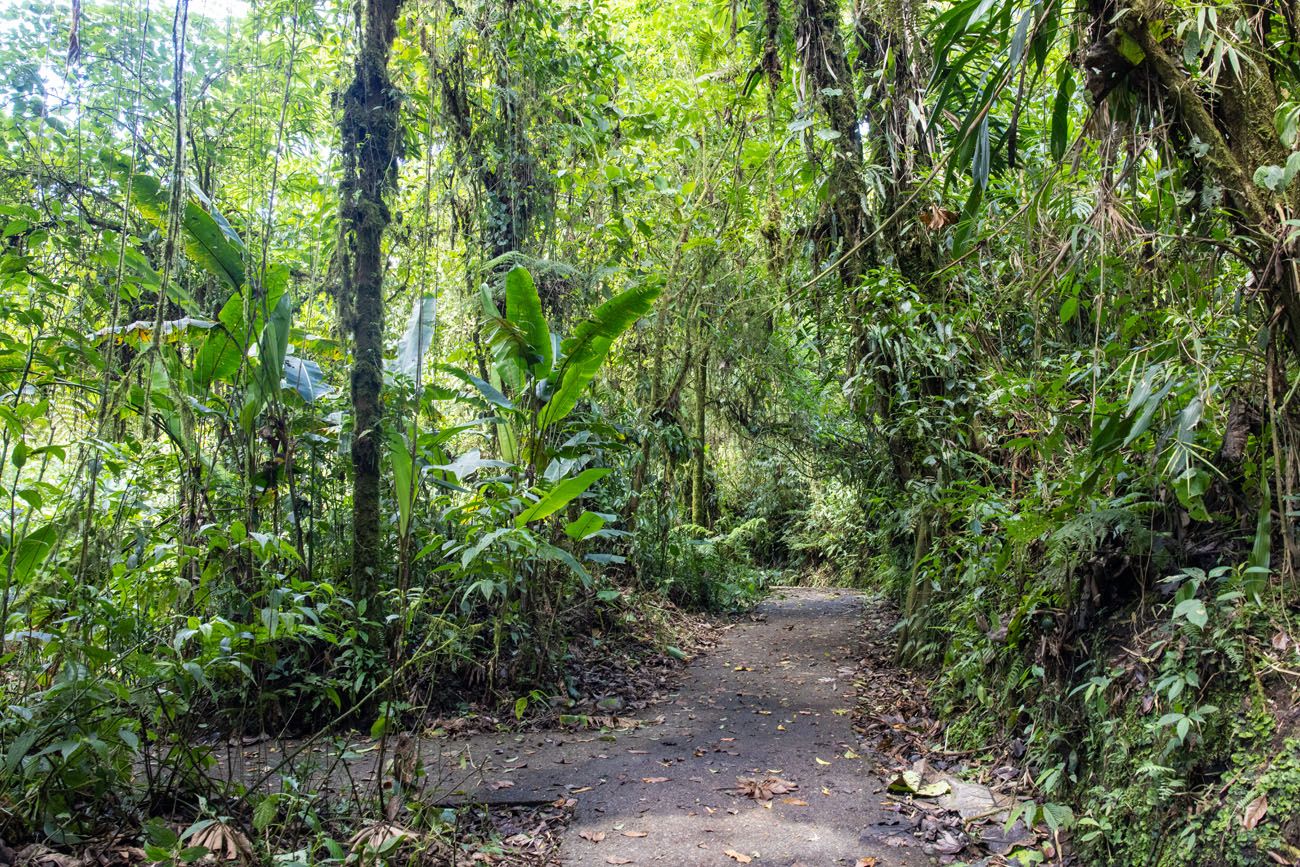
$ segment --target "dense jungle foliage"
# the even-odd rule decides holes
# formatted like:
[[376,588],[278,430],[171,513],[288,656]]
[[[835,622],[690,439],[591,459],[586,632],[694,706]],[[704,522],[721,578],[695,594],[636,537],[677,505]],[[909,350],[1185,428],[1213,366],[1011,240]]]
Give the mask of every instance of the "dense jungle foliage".
[[[1085,864],[1300,864],[1300,710],[1296,709],[1300,478],[1300,13],[1289,0],[355,0],[168,0],[8,0],[0,25],[0,633],[0,838],[70,845],[116,829],[149,840],[151,858],[196,857],[157,817],[231,813],[202,782],[209,746],[232,733],[373,730],[471,706],[526,720],[563,698],[576,639],[646,631],[678,610],[741,611],[777,579],[878,590],[900,604],[899,659],[933,678],[951,749],[1013,756],[1030,768],[1044,819],[1069,833]],[[286,822],[326,834],[287,794],[244,802],[263,844]],[[341,863],[346,854],[329,840],[283,863]]]

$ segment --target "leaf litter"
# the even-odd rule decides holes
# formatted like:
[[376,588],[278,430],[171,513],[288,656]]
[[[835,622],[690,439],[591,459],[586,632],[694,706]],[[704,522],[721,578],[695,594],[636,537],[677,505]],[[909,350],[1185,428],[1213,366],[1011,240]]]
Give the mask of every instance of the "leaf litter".
[[[901,668],[894,662],[894,642],[891,630],[899,615],[890,603],[878,600],[867,606],[863,623],[862,655],[856,677],[857,704],[853,727],[862,740],[860,751],[874,760],[879,775],[890,782],[881,793],[887,809],[899,816],[897,825],[868,829],[866,837],[894,846],[918,844],[941,864],[968,863],[981,866],[1019,862],[1018,852],[1034,860],[1049,859],[1058,866],[1077,863],[1069,852],[1060,852],[1046,828],[1027,828],[1022,818],[1007,824],[1019,802],[1026,800],[1030,774],[1016,763],[1018,751],[1012,743],[995,762],[975,762],[971,752],[951,752],[941,747],[944,724],[930,705],[926,686],[915,673]],[[910,842],[900,835],[909,831]]]

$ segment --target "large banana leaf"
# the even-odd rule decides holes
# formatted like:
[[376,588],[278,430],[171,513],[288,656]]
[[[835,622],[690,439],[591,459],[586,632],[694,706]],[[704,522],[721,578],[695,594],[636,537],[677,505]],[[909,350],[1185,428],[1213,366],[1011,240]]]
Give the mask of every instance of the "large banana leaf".
[[522,527],[529,523],[546,517],[554,513],[582,494],[600,479],[612,471],[608,468],[587,469],[577,476],[563,481],[542,496],[540,500],[520,514],[515,521],[517,527]]
[[[244,285],[246,277],[244,263],[245,248],[243,242],[224,219],[219,220],[197,203],[187,198],[182,224],[184,250],[190,260],[221,280],[229,289],[237,289]],[[132,180],[133,201],[140,215],[156,227],[165,231],[167,220],[168,194],[157,179],[137,173]]]
[[548,376],[554,363],[550,331],[543,312],[539,294],[529,271],[522,267],[515,267],[508,272],[505,279],[507,319],[518,331],[525,341],[525,360],[530,366],[535,376],[540,379]]
[[251,431],[257,416],[268,399],[279,392],[284,372],[284,366],[292,317],[292,304],[290,294],[281,295],[259,337],[257,362],[253,370],[253,381],[247,393],[241,413],[241,420],[245,431]]
[[421,368],[425,352],[430,348],[435,328],[436,320],[437,299],[434,295],[419,296],[414,300],[407,327],[399,344],[397,356],[393,369],[395,372],[414,379]]
[[504,385],[515,392],[523,388],[526,370],[527,340],[522,331],[500,313],[488,289],[485,285],[480,290],[480,300],[487,327],[487,338],[493,353],[493,368]]
[[244,294],[246,288],[231,295],[217,315],[219,326],[210,330],[195,359],[194,379],[197,386],[207,389],[213,382],[227,380],[236,373],[255,336],[259,334],[264,324],[266,311],[275,311],[287,289],[288,271],[284,266],[273,266],[267,269],[264,300],[250,300],[250,322],[245,323]]
[[539,421],[542,428],[555,424],[567,416],[576,405],[583,392],[604,363],[612,343],[639,319],[650,311],[661,290],[657,284],[645,284],[625,291],[600,306],[591,317],[578,325],[572,337],[564,342],[559,381],[550,400],[542,410]]
[[294,388],[305,402],[312,403],[330,393],[333,389],[325,383],[324,373],[319,364],[313,360],[297,355],[288,355],[284,360],[284,378],[290,388]]

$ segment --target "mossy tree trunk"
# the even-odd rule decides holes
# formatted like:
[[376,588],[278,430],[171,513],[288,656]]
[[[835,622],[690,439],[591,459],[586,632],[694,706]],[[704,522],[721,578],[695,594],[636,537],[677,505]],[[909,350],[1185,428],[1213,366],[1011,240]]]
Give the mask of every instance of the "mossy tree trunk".
[[385,195],[395,186],[400,130],[400,100],[389,76],[388,66],[401,0],[366,0],[361,23],[361,36],[353,80],[343,96],[342,136],[343,178],[340,186],[343,275],[340,310],[354,340],[354,358],[350,384],[354,418],[350,453],[354,472],[352,514],[353,538],[351,580],[354,599],[373,606],[383,555],[380,501],[383,403],[384,266],[383,237],[391,218]]

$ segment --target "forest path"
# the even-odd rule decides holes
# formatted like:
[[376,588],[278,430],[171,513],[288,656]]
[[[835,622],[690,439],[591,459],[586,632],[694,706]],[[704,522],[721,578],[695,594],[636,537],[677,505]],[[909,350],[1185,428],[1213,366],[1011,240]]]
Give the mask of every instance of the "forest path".
[[[881,867],[928,864],[906,824],[881,807],[884,785],[859,754],[866,752],[851,726],[864,599],[851,591],[782,588],[759,606],[758,617],[720,631],[717,648],[692,662],[679,693],[655,709],[664,713],[663,724],[620,735],[614,743],[596,742],[586,773],[572,775],[592,788],[577,794],[576,814],[565,835],[561,853],[568,867],[615,864],[722,865],[741,863],[792,865],[872,864]],[[785,780],[798,786],[762,801],[737,793],[737,778]]]
[[[853,729],[857,673],[867,650],[863,628],[864,596],[840,589],[777,588],[750,618],[715,630],[716,647],[696,657],[681,673],[680,688],[644,709],[633,729],[478,734],[461,739],[419,738],[416,760],[425,768],[423,791],[430,803],[519,805],[569,802],[575,810],[559,851],[564,865],[735,865],[915,867],[930,863],[907,821],[884,809],[885,785],[867,762],[871,752]],[[221,772],[249,783],[262,770],[264,791],[277,791],[285,774],[309,781],[308,789],[361,797],[389,778],[391,764],[369,739],[359,738],[345,750],[323,743],[266,742],[228,753]],[[770,779],[796,784],[761,800],[738,792],[738,777],[761,784]]]
[[[883,808],[884,785],[863,757],[869,753],[854,731],[855,677],[862,652],[864,597],[851,591],[780,587],[759,606],[754,618],[718,629],[716,648],[695,658],[683,673],[680,689],[646,710],[643,724],[632,730],[483,735],[421,748],[430,786],[449,793],[448,802],[535,803],[572,798],[575,814],[564,835],[561,852],[564,865],[732,865],[738,863],[781,865],[864,865],[904,867],[929,863],[908,824]],[[781,780],[798,786],[787,791],[779,783],[770,798],[757,799],[738,792],[738,780]]]

